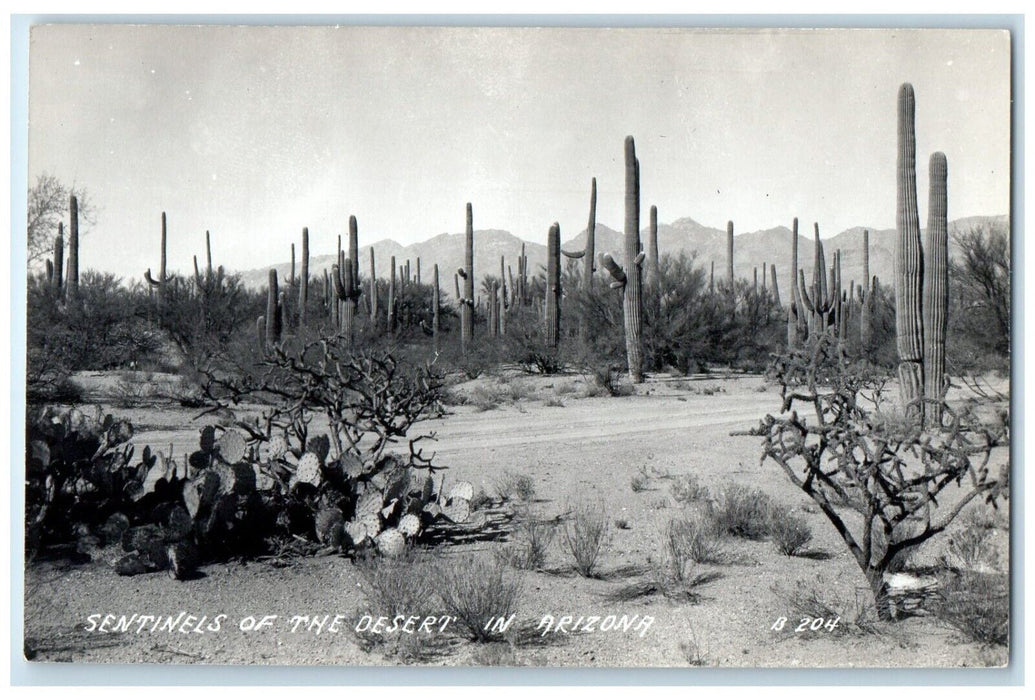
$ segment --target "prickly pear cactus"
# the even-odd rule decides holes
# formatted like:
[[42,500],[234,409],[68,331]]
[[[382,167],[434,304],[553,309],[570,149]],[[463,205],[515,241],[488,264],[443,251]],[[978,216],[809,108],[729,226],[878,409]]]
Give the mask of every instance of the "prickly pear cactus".
[[320,462],[318,458],[315,454],[306,452],[299,460],[294,478],[294,484],[302,483],[309,484],[313,486],[319,486],[322,480]]
[[244,458],[246,447],[245,439],[240,433],[231,429],[224,432],[220,437],[217,442],[219,456],[228,464],[232,465],[237,464]]
[[402,533],[397,529],[392,528],[381,532],[375,539],[376,546],[379,552],[384,556],[391,558],[395,558],[400,556],[405,552],[406,542]]

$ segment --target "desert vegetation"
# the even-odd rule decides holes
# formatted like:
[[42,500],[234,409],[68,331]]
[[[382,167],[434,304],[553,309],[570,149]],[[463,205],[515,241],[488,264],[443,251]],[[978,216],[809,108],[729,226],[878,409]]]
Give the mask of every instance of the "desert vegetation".
[[[389,645],[371,625],[353,639],[363,653],[421,663],[446,656],[460,662],[531,663],[558,658],[535,623],[543,613],[535,604],[569,586],[598,606],[627,605],[636,615],[675,618],[721,599],[726,619],[681,630],[665,663],[732,664],[724,621],[766,646],[784,629],[806,624],[805,643],[822,643],[823,631],[881,640],[917,618],[999,655],[1009,640],[1007,564],[999,552],[1009,485],[1009,392],[995,390],[1010,365],[1009,232],[981,227],[956,236],[957,257],[949,257],[945,156],[931,155],[930,217],[923,242],[917,212],[912,87],[899,93],[899,258],[893,281],[869,276],[869,235],[864,235],[862,284],[842,279],[842,250],[826,251],[815,223],[813,260],[798,267],[798,220],[791,228],[792,283],[781,298],[775,265],[752,280],[734,278],[734,223],[727,224],[727,271],[717,277],[691,254],[659,250],[656,208],[641,242],[640,166],[633,137],[625,139],[625,220],[620,256],[595,249],[597,182],[592,180],[585,248],[563,250],[559,223],[549,227],[546,269],[532,270],[525,252],[488,270],[475,269],[474,206],[466,204],[463,258],[452,272],[392,258],[388,278],[375,277],[374,252],[360,261],[359,222],[352,216],[334,265],[321,276],[311,273],[309,229],[301,231],[297,276],[294,243],[287,277],[270,268],[265,289],[253,290],[213,258],[211,237],[188,275],[167,269],[168,220],[160,213],[160,262],[133,281],[78,269],[80,193],[43,179],[34,193],[30,263],[50,255],[28,284],[25,537],[35,567],[61,558],[99,563],[97,577],[169,572],[168,590],[201,589],[223,564],[243,578],[256,566],[311,573],[314,560],[344,566],[335,590],[372,619],[450,617],[450,645],[415,637]],[[821,571],[861,585],[831,593],[831,582],[774,588],[772,569],[789,579]],[[39,245],[40,228],[53,228],[56,196],[69,197],[68,237],[62,221],[50,247]],[[691,429],[666,432],[665,416],[686,414],[705,421]],[[117,378],[97,399],[84,376]],[[732,612],[760,590],[750,623]],[[158,396],[143,373],[174,377]],[[532,628],[507,622],[522,614],[533,616]]]

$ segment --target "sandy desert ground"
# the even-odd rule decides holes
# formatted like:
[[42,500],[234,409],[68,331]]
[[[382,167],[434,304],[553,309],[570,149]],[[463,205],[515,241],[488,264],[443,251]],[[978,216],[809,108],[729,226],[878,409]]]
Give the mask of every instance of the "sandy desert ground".
[[[779,409],[778,391],[758,376],[653,378],[630,397],[586,397],[587,376],[536,377],[517,374],[479,379],[454,388],[459,394],[517,396],[487,410],[475,405],[449,406],[447,415],[422,425],[436,434],[436,462],[448,467],[447,480],[468,480],[490,493],[505,472],[530,475],[536,494],[527,507],[543,519],[562,515],[578,503],[603,504],[611,524],[611,542],[602,559],[600,579],[575,575],[559,538],[555,538],[542,571],[515,572],[523,580],[516,625],[526,630],[508,641],[480,644],[443,634],[416,660],[401,654],[395,640],[369,647],[352,630],[369,608],[355,564],[341,555],[294,559],[286,568],[260,562],[207,565],[195,580],[175,581],[163,573],[122,578],[105,562],[38,561],[26,567],[25,649],[36,661],[369,665],[411,663],[454,665],[809,667],[952,667],[997,666],[1006,662],[1006,648],[972,644],[931,616],[855,628],[849,624],[854,611],[871,603],[864,578],[828,521],[773,463],[760,463],[760,437],[730,434],[756,427],[760,418]],[[614,595],[661,561],[665,526],[686,507],[673,496],[672,484],[685,473],[713,491],[733,483],[758,487],[805,518],[814,533],[808,556],[784,557],[770,541],[726,540],[729,563],[701,567],[718,577],[702,586],[696,603],[656,595],[617,602]],[[133,441],[180,454],[195,447],[199,426],[190,409],[145,405],[110,409],[131,419],[138,431]],[[796,632],[788,597],[805,586],[839,603],[846,616],[836,631]],[[183,613],[208,619],[173,632],[89,632],[91,614],[177,616]],[[542,617],[638,616],[639,625],[626,632],[541,633]],[[489,556],[498,543],[478,542],[440,547],[437,556],[452,557],[473,551]],[[948,537],[945,533],[926,544],[913,558],[921,565],[939,559]],[[1005,567],[1009,536],[1004,514],[991,539]],[[292,632],[292,616],[330,617],[320,634],[302,623]],[[266,615],[278,616],[261,630],[241,631],[241,621]],[[782,631],[771,629],[780,617],[792,618]],[[203,629],[224,614],[218,632]],[[633,490],[631,483],[640,474],[645,488]],[[335,615],[341,615],[336,631],[329,630]]]

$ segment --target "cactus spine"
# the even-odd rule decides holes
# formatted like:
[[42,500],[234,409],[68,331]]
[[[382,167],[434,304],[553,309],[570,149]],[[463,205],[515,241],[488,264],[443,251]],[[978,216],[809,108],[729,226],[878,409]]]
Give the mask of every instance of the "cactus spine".
[[625,178],[624,269],[609,255],[603,255],[601,261],[613,279],[611,287],[623,289],[623,310],[628,368],[632,382],[639,383],[643,382],[642,363],[642,283],[641,270],[645,254],[640,250],[639,229],[639,168],[635,153],[635,144],[632,135],[625,138]]
[[546,339],[549,347],[556,349],[559,341],[560,325],[560,298],[561,294],[560,277],[560,257],[561,253],[559,224],[555,222],[549,229],[547,247],[548,251],[546,302]]
[[942,402],[946,386],[945,373],[945,341],[947,325],[948,299],[948,244],[947,221],[947,163],[944,153],[935,152],[930,159],[929,217],[925,243],[925,262],[923,300],[924,326],[924,395],[934,425],[940,427],[942,418]]
[[923,366],[924,348],[922,313],[923,263],[916,189],[915,156],[915,100],[912,86],[906,82],[900,88],[898,102],[897,208],[896,215],[897,232],[895,264],[896,331],[899,360],[898,371],[903,408],[908,412],[923,418],[923,404],[919,403],[924,382]]
[[466,204],[465,255],[464,267],[460,275],[464,281],[463,297],[460,301],[461,305],[460,311],[461,321],[461,341],[462,351],[466,353],[473,339],[474,293],[474,245],[473,212],[471,203]]
[[[65,282],[67,286],[67,294],[69,299],[74,299],[78,296],[79,286],[79,237],[78,204],[76,196],[72,195],[69,202],[70,214],[69,240],[68,269]],[[164,243],[165,217],[164,212],[162,216],[163,226],[163,256],[164,254]]]

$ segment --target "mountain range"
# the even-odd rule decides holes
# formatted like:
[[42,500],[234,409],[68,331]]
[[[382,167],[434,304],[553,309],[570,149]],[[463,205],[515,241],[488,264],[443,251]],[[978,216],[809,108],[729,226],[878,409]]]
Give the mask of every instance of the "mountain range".
[[[464,235],[460,233],[442,233],[424,241],[404,246],[388,238],[360,247],[360,274],[369,279],[370,249],[374,251],[375,272],[378,277],[388,278],[392,255],[398,268],[409,262],[414,278],[418,259],[421,266],[421,282],[431,282],[433,265],[439,265],[441,287],[448,297],[454,295],[452,277],[464,260]],[[773,228],[734,234],[734,277],[751,280],[757,268],[760,286],[762,282],[762,266],[776,265],[778,285],[784,302],[791,283],[791,231],[786,225]],[[876,275],[883,284],[891,284],[896,230],[855,226],[828,238],[821,235],[827,264],[831,264],[833,250],[842,252],[842,274],[846,288],[851,281],[862,282],[863,232],[869,229],[870,275]],[[658,225],[658,244],[661,255],[682,253],[695,256],[695,261],[709,273],[713,263],[717,280],[726,275],[726,230],[702,225],[689,217]],[[474,238],[476,290],[486,275],[499,275],[501,255],[516,276],[518,256],[524,243],[531,276],[545,268],[547,261],[546,245],[524,241],[504,229],[475,230]],[[950,256],[956,255],[952,234],[988,225],[1008,226],[1008,216],[1000,215],[961,218],[949,222]],[[601,223],[596,224],[596,252],[610,253],[621,263],[623,234]],[[810,282],[814,255],[813,227],[802,223],[799,228],[799,264]],[[238,272],[245,286],[258,290],[266,285],[269,267]],[[310,275],[316,280],[336,262],[333,255],[310,257]],[[562,243],[562,249],[569,251],[584,250],[587,231],[583,231]],[[281,281],[288,279],[290,260],[273,264]],[[646,246],[647,228],[641,231],[641,242]]]

